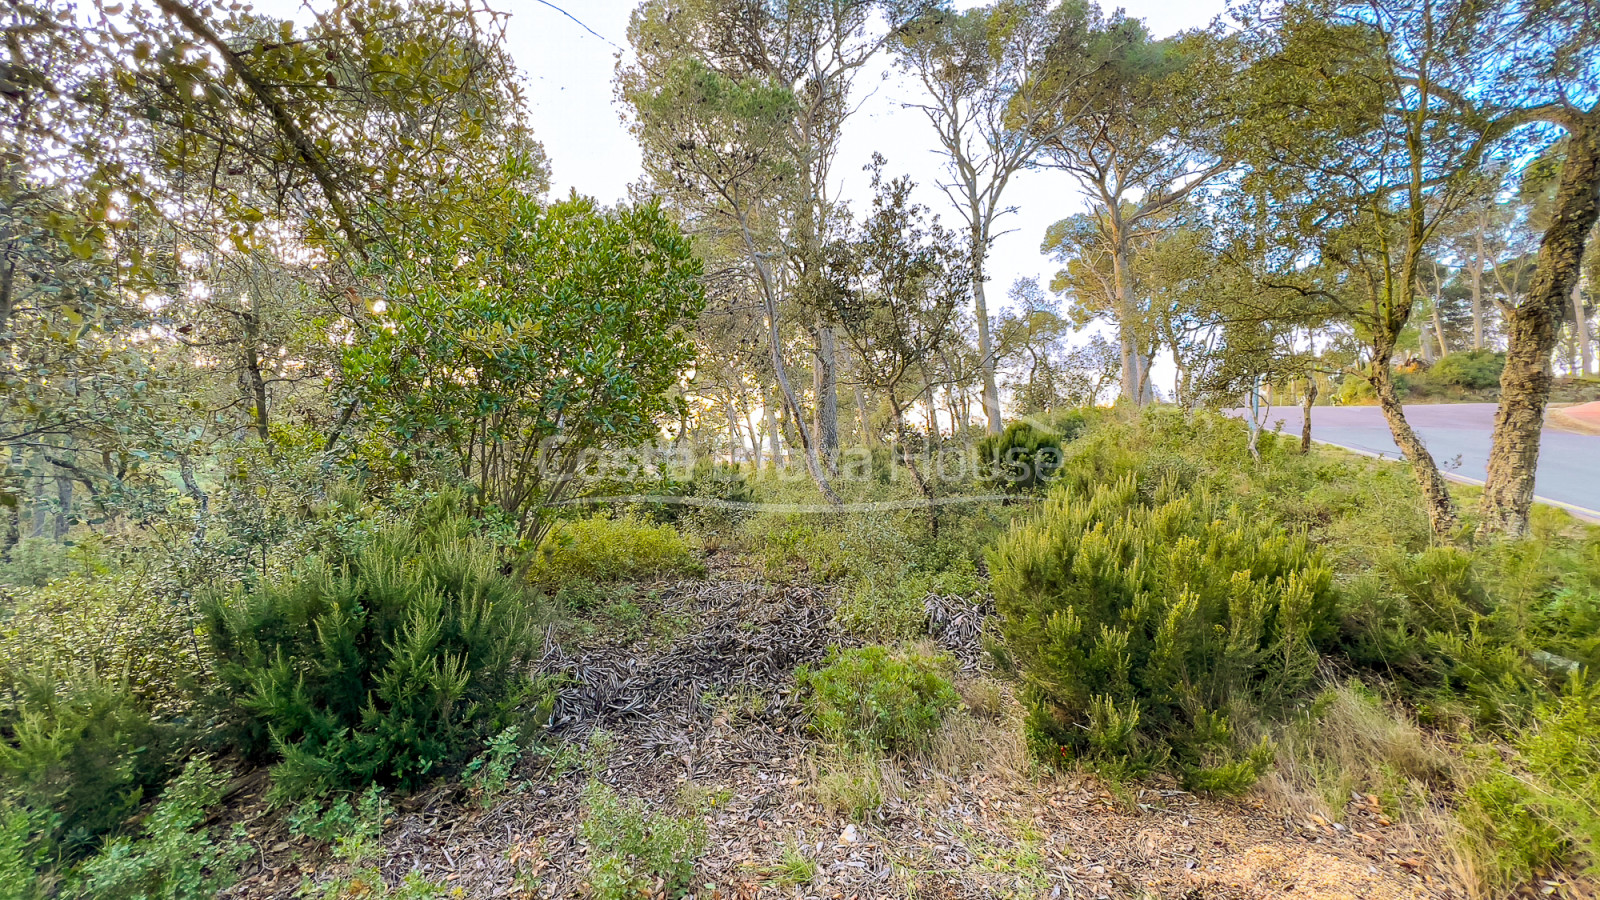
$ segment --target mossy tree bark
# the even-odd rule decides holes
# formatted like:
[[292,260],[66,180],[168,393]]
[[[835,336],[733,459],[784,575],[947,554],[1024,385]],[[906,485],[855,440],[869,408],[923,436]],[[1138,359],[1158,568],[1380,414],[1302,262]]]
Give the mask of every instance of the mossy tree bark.
[[1504,311],[1508,344],[1482,506],[1482,531],[1520,537],[1528,531],[1544,415],[1553,381],[1551,362],[1570,291],[1577,278],[1587,237],[1600,215],[1600,108],[1571,119],[1554,214],[1541,242],[1532,283],[1522,300]]

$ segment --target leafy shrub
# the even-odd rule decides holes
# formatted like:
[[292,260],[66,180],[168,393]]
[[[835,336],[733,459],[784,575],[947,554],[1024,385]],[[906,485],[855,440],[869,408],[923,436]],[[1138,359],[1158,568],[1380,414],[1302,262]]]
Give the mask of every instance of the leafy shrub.
[[88,848],[95,839],[121,825],[138,807],[146,791],[162,784],[169,772],[169,759],[179,736],[172,726],[155,721],[123,682],[101,679],[89,673],[78,673],[62,683],[46,678],[28,678],[13,686],[11,701],[0,713],[0,785],[26,809],[50,818],[48,843],[61,845],[70,857]]
[[1503,352],[1487,350],[1471,350],[1451,353],[1440,358],[1429,371],[1430,375],[1442,382],[1473,390],[1481,390],[1498,386],[1505,363],[1505,356]]
[[1332,630],[1332,571],[1301,537],[1291,537],[1276,525],[1219,508],[1202,493],[1184,493],[1170,480],[1148,495],[1131,475],[1086,494],[1064,486],[1054,491],[1041,512],[1006,535],[990,558],[993,586],[1010,657],[1020,670],[1034,751],[1055,759],[1068,756],[1092,760],[1116,772],[1132,773],[1171,762],[1191,786],[1231,790],[1247,785],[1265,764],[1264,751],[1241,752],[1230,734],[1230,713],[1292,694],[1308,685],[1319,659],[1312,643]]
[[139,703],[172,718],[187,714],[192,701],[192,688],[205,669],[192,610],[152,573],[131,566],[109,573],[72,573],[40,587],[17,591],[11,615],[0,622],[0,685],[27,679],[69,680],[85,672],[122,683]]
[[8,900],[36,900],[45,896],[46,892],[43,876],[49,857],[46,836],[52,829],[46,818],[0,800],[0,896]]
[[490,739],[484,752],[470,762],[465,772],[468,789],[480,806],[487,808],[507,791],[513,772],[523,753],[520,730],[517,726],[512,726]]
[[596,516],[553,525],[530,564],[530,579],[541,585],[557,587],[571,580],[598,582],[650,578],[676,574],[689,575],[703,573],[703,566],[680,534],[669,525],[653,525],[632,517]]
[[610,788],[596,780],[585,791],[586,816],[581,826],[581,835],[590,848],[590,884],[594,900],[632,900],[639,897],[662,895],[675,900],[688,894],[692,886],[695,863],[705,848],[707,835],[704,823],[695,817],[680,818],[653,812],[641,801],[621,798]]
[[17,586],[42,587],[57,578],[72,574],[80,568],[73,558],[72,545],[47,538],[30,537],[21,539],[10,549],[8,562],[0,563],[0,583]]
[[303,896],[316,896],[326,900],[436,900],[440,898],[465,896],[460,888],[450,888],[444,884],[432,881],[415,872],[407,873],[397,886],[391,887],[379,869],[365,869],[345,878],[329,881],[317,895],[304,894]]
[[796,672],[814,728],[826,741],[853,750],[900,752],[926,748],[946,714],[961,702],[949,677],[954,662],[946,655],[910,650],[893,651],[880,645],[855,649],[831,651],[818,671],[803,666]]
[[290,834],[295,837],[307,837],[331,846],[336,857],[352,863],[360,863],[378,852],[378,840],[390,808],[379,787],[373,784],[352,803],[349,794],[341,794],[323,810],[320,800],[312,799],[301,802],[287,817]]
[[234,882],[239,865],[250,852],[237,827],[230,840],[220,840],[206,828],[200,827],[208,809],[220,801],[226,777],[216,772],[205,759],[192,762],[169,785],[146,820],[139,838],[114,837],[97,855],[83,862],[69,882],[69,895],[100,900],[143,900],[154,896],[174,900],[206,900]]
[[489,735],[534,717],[535,708],[550,701],[551,691],[526,673],[539,639],[533,609],[522,586],[502,572],[495,553],[464,521],[447,516],[436,521],[387,527],[342,559],[315,561],[296,576],[208,600],[203,608],[218,664],[218,676],[235,723],[235,740],[256,758],[281,756],[274,773],[278,789],[293,796],[360,787],[378,780],[407,787],[465,761]]

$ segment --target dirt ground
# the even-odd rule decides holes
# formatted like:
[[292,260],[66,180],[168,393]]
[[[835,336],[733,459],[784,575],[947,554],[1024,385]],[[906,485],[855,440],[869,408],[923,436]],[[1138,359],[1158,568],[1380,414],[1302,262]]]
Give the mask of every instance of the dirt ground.
[[[466,897],[553,898],[585,895],[589,856],[580,835],[583,788],[592,777],[659,810],[703,816],[710,837],[692,888],[696,897],[896,898],[1258,898],[1286,896],[1372,900],[1453,896],[1447,880],[1421,845],[1367,801],[1354,797],[1343,823],[1296,819],[1255,797],[1234,801],[1199,797],[1160,783],[1117,793],[1090,776],[1042,771],[1022,757],[1017,705],[1004,694],[986,719],[964,712],[951,721],[928,758],[894,764],[884,771],[886,802],[873,814],[857,817],[827,810],[815,789],[819,751],[805,733],[794,696],[793,667],[821,659],[828,645],[851,643],[833,627],[824,589],[763,583],[737,571],[719,571],[711,579],[650,585],[640,603],[661,627],[623,639],[550,634],[541,667],[574,677],[556,709],[552,735],[569,750],[530,757],[517,788],[485,810],[449,786],[401,800],[385,830],[375,865],[391,885],[413,871]],[[350,874],[350,867],[308,841],[291,839],[280,815],[258,807],[243,814],[262,846],[230,898],[282,898]],[[963,660],[964,678],[982,678],[981,616],[930,599],[938,639]],[[811,861],[799,878],[781,864],[799,855]],[[364,896],[360,885],[343,896]]]

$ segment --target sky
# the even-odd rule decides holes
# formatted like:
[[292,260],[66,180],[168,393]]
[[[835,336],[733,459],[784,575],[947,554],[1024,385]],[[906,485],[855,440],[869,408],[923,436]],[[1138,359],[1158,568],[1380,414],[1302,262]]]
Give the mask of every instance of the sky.
[[[639,153],[613,97],[612,81],[635,0],[490,0],[491,7],[509,13],[507,47],[522,73],[532,126],[551,160],[554,195],[563,196],[573,189],[609,205],[624,199],[641,174]],[[910,175],[919,185],[917,197],[952,228],[961,222],[937,184],[944,176],[934,133],[922,113],[903,105],[917,97],[916,87],[897,72],[886,55],[876,59],[856,81],[857,112],[847,121],[834,168],[834,195],[851,203],[859,215],[870,199],[865,167],[876,150],[888,159],[887,175]],[[1047,226],[1084,208],[1079,189],[1066,173],[1030,170],[1014,178],[1002,201],[1018,211],[999,220],[998,227],[1006,232],[995,242],[988,262],[991,315],[1018,278],[1036,277],[1046,286],[1057,267],[1038,249]],[[1159,37],[1206,24],[1225,10],[1227,0],[1129,0],[1121,5],[1130,16],[1143,18]],[[302,19],[302,0],[256,0],[257,13]],[[1171,384],[1171,367],[1159,361],[1153,374],[1159,388]],[[956,0],[960,9],[978,5],[970,0]]]

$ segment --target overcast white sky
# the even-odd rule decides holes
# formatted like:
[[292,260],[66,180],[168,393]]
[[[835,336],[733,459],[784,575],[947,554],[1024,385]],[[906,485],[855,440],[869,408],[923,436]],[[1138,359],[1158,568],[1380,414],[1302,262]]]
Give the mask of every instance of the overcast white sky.
[[[608,204],[621,200],[640,175],[638,150],[623,123],[611,86],[619,47],[626,47],[627,22],[638,0],[551,0],[601,37],[539,0],[491,0],[492,7],[509,12],[508,47],[523,75],[534,130],[546,148],[552,164],[554,193],[564,195],[573,188]],[[890,174],[909,174],[920,186],[920,199],[952,227],[960,221],[936,185],[941,177],[941,159],[930,127],[920,112],[902,106],[917,95],[913,85],[901,79],[885,56],[857,79],[858,112],[848,121],[835,168],[836,196],[851,201],[859,212],[866,205],[867,177],[862,170],[875,150],[887,156]],[[1019,211],[1001,221],[1009,232],[997,240],[989,262],[991,303],[1001,301],[1017,277],[1037,277],[1046,285],[1055,267],[1038,251],[1045,229],[1052,223],[1083,208],[1078,191],[1067,175],[1046,171],[1025,173],[1011,182],[1005,200]],[[1121,6],[1132,16],[1145,19],[1154,34],[1161,36],[1204,25],[1225,9],[1226,0],[1130,0]],[[301,0],[256,0],[255,9],[266,14],[300,18]],[[1164,388],[1172,373],[1157,365],[1157,384]],[[956,0],[958,8],[978,5],[970,0]]]

